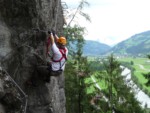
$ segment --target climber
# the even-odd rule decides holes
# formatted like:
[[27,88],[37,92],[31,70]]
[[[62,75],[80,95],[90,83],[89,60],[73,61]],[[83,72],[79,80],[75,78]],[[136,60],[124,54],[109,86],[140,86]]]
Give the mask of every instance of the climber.
[[[46,46],[48,46],[47,48],[48,52],[47,50],[48,53],[46,54],[50,54],[51,50],[52,52],[52,57],[50,61],[48,61],[47,66],[38,66],[37,69],[39,74],[41,75],[45,75],[44,81],[45,80],[47,82],[51,81],[50,80],[50,76],[57,76],[59,75],[64,71],[65,67],[66,59],[67,61],[68,49],[66,47],[66,39],[65,37],[61,37],[59,38],[54,31],[50,31],[48,32],[49,34],[50,35],[48,41],[49,39],[49,44],[51,44]],[[49,47],[50,45],[50,49]]]
[[[64,71],[65,67],[65,63],[67,59],[68,51],[68,49],[66,47],[66,38],[64,37],[57,38],[59,37],[53,32],[53,34],[51,31],[50,35],[51,45],[51,49],[53,54],[51,59],[50,64],[48,69],[50,70],[48,71],[55,71],[53,72],[57,71],[55,72],[60,71]],[[54,38],[55,36],[55,40]]]
[[54,31],[48,31],[49,36],[47,40],[48,40],[47,43],[47,54],[50,54],[51,50],[52,52],[52,56],[48,62],[46,61],[47,63],[43,63],[45,62],[45,60],[44,60],[36,53],[34,53],[35,57],[41,61],[43,62],[42,65],[37,65],[35,66],[35,70],[33,74],[33,76],[31,76],[27,82],[27,86],[28,85],[37,87],[40,82],[38,81],[43,80],[45,81],[43,82],[48,82],[49,84],[50,80],[50,76],[58,76],[63,73],[64,69],[65,69],[65,65],[67,58],[68,53],[68,49],[66,47],[66,39],[65,37],[61,37],[59,38]]

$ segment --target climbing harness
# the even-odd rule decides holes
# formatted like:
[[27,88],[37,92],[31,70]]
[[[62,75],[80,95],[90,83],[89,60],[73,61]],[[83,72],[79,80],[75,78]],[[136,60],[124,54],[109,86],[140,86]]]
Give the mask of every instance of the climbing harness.
[[[67,59],[66,54],[66,50],[67,52],[66,48],[62,49],[59,49],[59,50],[62,55],[62,57],[58,60],[54,60],[53,58],[54,57],[48,56],[52,58],[51,59],[53,62],[59,62],[60,66],[59,70],[55,71],[53,71],[51,65],[48,67],[48,70],[54,72],[62,72],[62,69],[61,69],[64,65]],[[61,62],[61,61],[64,57],[65,60],[62,65]]]
[[62,56],[59,60],[54,60],[52,57],[52,61],[55,62],[61,62],[61,61],[64,57],[66,61],[67,60],[66,53],[67,49],[66,51],[66,48],[62,49],[59,49],[60,52]]

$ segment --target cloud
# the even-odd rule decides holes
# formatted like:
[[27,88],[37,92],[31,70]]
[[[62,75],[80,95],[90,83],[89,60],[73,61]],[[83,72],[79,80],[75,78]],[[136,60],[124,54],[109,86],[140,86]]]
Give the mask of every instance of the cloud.
[[[78,18],[79,24],[86,27],[88,31],[88,35],[85,36],[85,39],[98,40],[103,43],[105,43],[109,45],[113,45],[128,38],[137,33],[139,33],[145,31],[150,30],[150,14],[149,16],[150,6],[149,8],[150,1],[148,0],[87,0],[91,5],[88,7],[84,8],[84,12],[88,13],[90,15],[92,23],[87,22],[82,18]],[[76,0],[78,5],[80,0]],[[75,4],[74,0],[72,0],[72,3]],[[70,1],[71,4],[71,0],[66,0],[69,1]]]

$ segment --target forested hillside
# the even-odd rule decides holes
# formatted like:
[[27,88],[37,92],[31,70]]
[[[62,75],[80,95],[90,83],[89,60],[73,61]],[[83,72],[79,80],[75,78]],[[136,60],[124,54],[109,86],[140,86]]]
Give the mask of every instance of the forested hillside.
[[150,53],[150,31],[145,31],[147,32],[143,32],[135,35],[126,40],[119,43],[110,50],[108,51],[115,54],[126,55],[135,55],[142,54],[146,54]]
[[87,56],[90,55],[91,56],[95,56],[100,55],[104,53],[110,49],[111,47],[105,44],[95,41],[89,40],[85,40],[85,43],[83,47],[83,54]]

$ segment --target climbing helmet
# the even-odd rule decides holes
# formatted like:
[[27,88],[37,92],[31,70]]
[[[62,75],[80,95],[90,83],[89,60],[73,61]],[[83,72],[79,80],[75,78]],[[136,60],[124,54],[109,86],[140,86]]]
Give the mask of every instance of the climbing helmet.
[[66,45],[67,42],[65,37],[60,37],[57,41],[59,44]]

